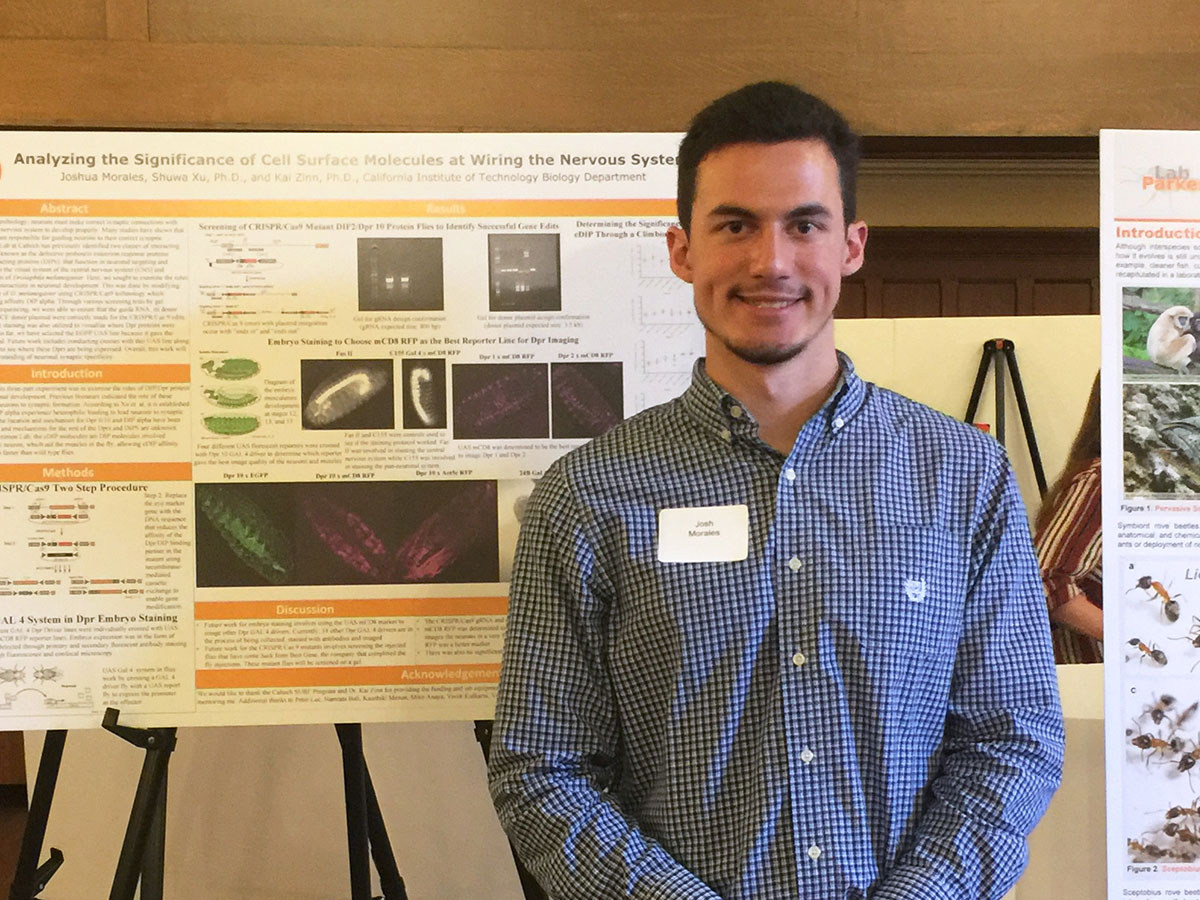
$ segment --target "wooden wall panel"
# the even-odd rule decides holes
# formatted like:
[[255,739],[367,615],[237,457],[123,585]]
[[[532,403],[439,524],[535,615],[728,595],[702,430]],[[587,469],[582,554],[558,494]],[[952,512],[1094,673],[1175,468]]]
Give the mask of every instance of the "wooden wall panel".
[[25,761],[22,736],[21,732],[0,732],[0,788],[11,785],[22,785],[26,783],[25,774]]
[[1004,316],[1097,314],[1099,310],[1099,243],[1096,229],[947,229],[883,227],[871,230],[863,269],[845,283],[837,315],[842,318],[879,317]]
[[1017,286],[1015,280],[982,282],[972,281],[960,281],[957,285],[957,301],[955,314],[959,316],[1011,316],[1017,314]]
[[988,2],[961,3],[950,0],[862,0],[859,14],[875,13],[880,27],[862,27],[858,49],[872,67],[863,72],[863,87],[855,121],[867,133],[884,124],[897,108],[909,112],[922,102],[929,104],[922,133],[951,134],[956,122],[964,134],[1085,134],[1106,127],[1199,127],[1191,100],[1199,86],[1189,78],[1164,77],[1164,71],[1200,65],[1200,19],[1191,0],[1165,0],[1154,7],[1153,22],[1176,21],[1178,29],[1159,28],[1148,22],[1145,8],[1132,4],[1062,0],[1047,4]]
[[[0,123],[45,125],[419,131],[682,130],[692,113],[714,93],[697,84],[676,96],[654,77],[644,55],[630,52],[542,50],[457,50],[49,41],[0,41],[0,54],[8,71],[0,88]],[[742,51],[727,56],[719,92],[756,77],[754,53]]]
[[105,0],[7,0],[0,3],[0,39],[103,39],[107,36]]
[[1034,284],[1034,315],[1061,315],[1094,314],[1099,310],[1094,299],[1098,293],[1098,285],[1091,282],[1075,281],[1039,281]]
[[938,280],[918,281],[886,280],[883,285],[882,294],[882,309],[879,314],[883,318],[918,317],[937,317],[942,315],[941,294],[941,286]]
[[842,318],[863,318],[868,317],[866,306],[866,285],[862,282],[849,282],[843,284],[840,294],[837,309],[837,317]]
[[[886,157],[889,139],[868,140],[869,153],[860,170],[858,208],[873,230],[881,226],[997,228],[1096,228],[1099,223],[1099,186],[1098,141],[1088,160],[1054,160],[1009,159],[1000,164],[990,160],[947,159],[926,157],[918,164]],[[921,141],[932,149],[949,141],[944,138]]]
[[947,0],[850,0],[836,5],[807,0],[751,0],[738,4],[704,0],[683,7],[658,0],[499,3],[494,0],[339,0],[86,0],[9,1],[0,11],[0,122],[11,125],[424,130],[677,130],[708,99],[748,81],[768,77],[790,78],[833,100],[864,133],[883,135],[1088,135],[1104,127],[1197,127],[1194,97],[1200,95],[1200,30],[1192,2],[1160,0],[1149,28],[1144,7],[1121,0],[1063,0],[1047,5]]
[[149,24],[147,0],[106,0],[106,27],[108,40],[125,41],[147,41],[149,37]]
[[745,0],[736,4],[706,0],[692,3],[682,12],[678,4],[655,0],[633,3],[526,0],[508,3],[476,0],[353,0],[288,0],[149,0],[153,40],[167,42],[273,44],[333,46],[483,49],[601,50],[642,53],[647,81],[656,75],[655,59],[683,50],[722,55],[735,49],[731,37],[752,48],[762,58],[795,51],[801,20],[808,40],[817,46],[851,48],[855,39],[856,20],[851,16],[801,16],[795,12],[816,4],[797,2],[781,28],[779,0]]

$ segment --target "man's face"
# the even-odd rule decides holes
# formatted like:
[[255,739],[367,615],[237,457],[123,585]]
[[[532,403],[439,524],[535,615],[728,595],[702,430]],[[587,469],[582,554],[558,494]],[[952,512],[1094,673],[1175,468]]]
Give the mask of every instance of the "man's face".
[[839,295],[841,279],[861,268],[867,227],[863,222],[844,224],[837,164],[824,142],[814,139],[768,144],[742,143],[725,146],[704,157],[699,165],[690,234],[675,226],[667,233],[671,267],[677,276],[693,285],[696,310],[705,328],[709,359],[740,360],[759,365],[777,365],[798,357],[811,345],[833,354],[832,315]]

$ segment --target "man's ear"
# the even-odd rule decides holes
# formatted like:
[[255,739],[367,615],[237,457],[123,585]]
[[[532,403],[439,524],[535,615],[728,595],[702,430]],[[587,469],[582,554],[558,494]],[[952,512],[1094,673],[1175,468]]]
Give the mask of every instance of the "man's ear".
[[674,274],[682,280],[690,284],[693,279],[689,253],[689,237],[682,227],[673,225],[668,228],[666,236],[669,256],[670,266]]
[[862,266],[865,259],[864,254],[868,231],[866,223],[859,219],[847,226],[846,235],[846,252],[843,262],[841,272],[843,277],[856,273]]

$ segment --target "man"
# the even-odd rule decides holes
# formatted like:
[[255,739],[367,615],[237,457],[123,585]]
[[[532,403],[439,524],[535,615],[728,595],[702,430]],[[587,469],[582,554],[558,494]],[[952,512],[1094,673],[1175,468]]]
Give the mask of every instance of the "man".
[[1025,866],[1027,836],[1060,779],[1063,732],[1041,589],[1024,510],[1001,446],[972,428],[862,380],[833,344],[832,320],[842,279],[861,267],[867,230],[853,209],[858,140],[835,110],[791,85],[762,82],[720,98],[697,116],[680,146],[679,225],[668,233],[671,268],[692,287],[707,346],[687,391],[673,402],[646,411],[552,465],[531,499],[517,551],[489,777],[500,818],[523,860],[554,898],[688,900],[1000,897]]

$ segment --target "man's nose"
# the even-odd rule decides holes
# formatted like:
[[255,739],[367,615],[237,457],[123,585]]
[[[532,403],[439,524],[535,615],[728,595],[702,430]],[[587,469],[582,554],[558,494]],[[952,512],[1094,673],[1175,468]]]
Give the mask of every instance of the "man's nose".
[[790,256],[787,239],[781,228],[765,227],[756,235],[752,253],[752,266],[753,274],[766,277],[777,277],[785,273]]

